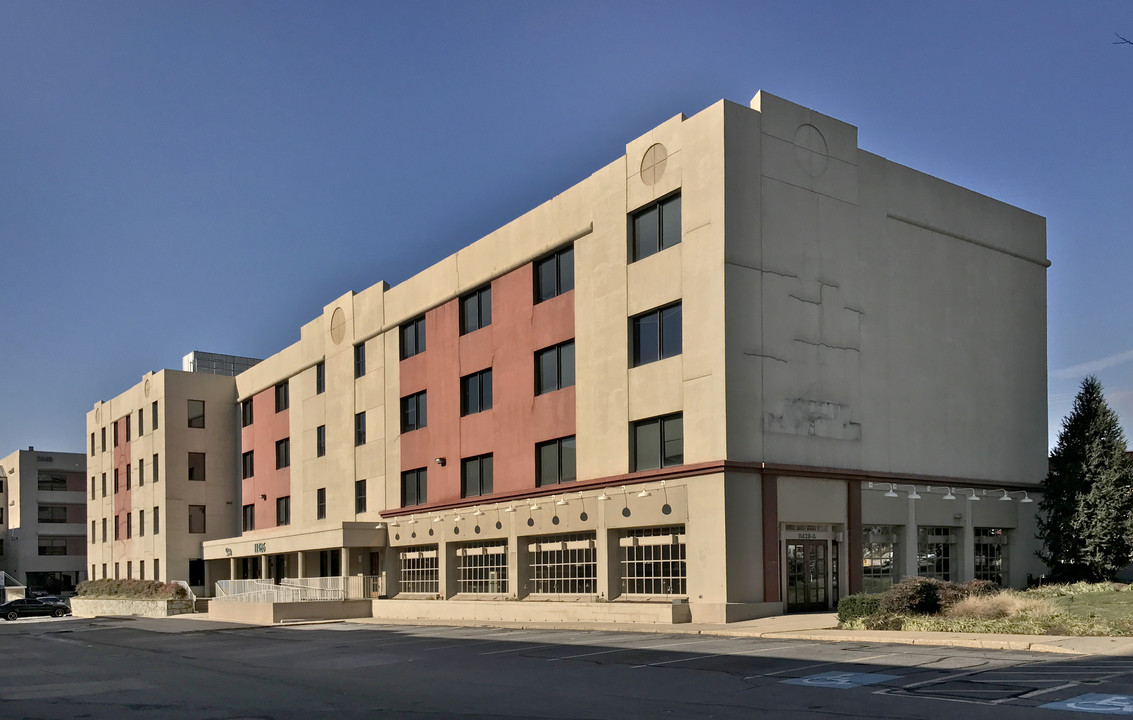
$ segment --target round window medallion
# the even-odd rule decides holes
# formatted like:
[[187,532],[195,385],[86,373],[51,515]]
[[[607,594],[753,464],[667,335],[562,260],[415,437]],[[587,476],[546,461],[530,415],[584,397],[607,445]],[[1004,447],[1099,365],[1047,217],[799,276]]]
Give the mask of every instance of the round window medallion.
[[800,126],[796,132],[794,140],[796,160],[810,177],[817,177],[823,174],[828,164],[828,150],[826,142],[820,131],[814,125],[806,124]]
[[95,411],[95,420],[97,424],[101,424],[102,420],[102,410],[100,405]]
[[651,186],[660,180],[665,170],[667,162],[667,150],[661,143],[655,143],[647,149],[642,159],[640,167],[640,176],[644,184]]
[[336,344],[341,343],[345,336],[346,326],[345,314],[341,307],[336,307],[332,314],[330,325],[330,333],[332,341]]
[[146,379],[143,386],[144,392],[145,397],[149,397],[151,393],[151,388],[152,384],[150,379]]

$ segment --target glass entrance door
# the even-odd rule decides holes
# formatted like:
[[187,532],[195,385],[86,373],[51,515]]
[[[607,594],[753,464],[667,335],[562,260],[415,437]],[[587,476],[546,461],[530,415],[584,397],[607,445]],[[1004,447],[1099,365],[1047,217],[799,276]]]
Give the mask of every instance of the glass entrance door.
[[823,611],[828,609],[827,540],[788,540],[786,547],[787,577],[787,612]]

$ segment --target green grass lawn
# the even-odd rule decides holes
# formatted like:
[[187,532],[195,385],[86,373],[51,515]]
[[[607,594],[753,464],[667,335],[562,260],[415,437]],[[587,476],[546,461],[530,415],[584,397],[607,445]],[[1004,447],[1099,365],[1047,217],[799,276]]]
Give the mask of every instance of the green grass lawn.
[[1111,623],[1123,620],[1127,621],[1133,619],[1133,592],[1110,592],[1095,592],[1050,598],[1064,611],[1080,617],[1096,617]]

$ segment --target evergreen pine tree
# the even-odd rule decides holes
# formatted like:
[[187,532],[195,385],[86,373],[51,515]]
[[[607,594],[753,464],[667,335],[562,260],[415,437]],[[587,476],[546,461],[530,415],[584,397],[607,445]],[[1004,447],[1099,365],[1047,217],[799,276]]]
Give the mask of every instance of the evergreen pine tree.
[[1130,562],[1133,545],[1133,467],[1126,454],[1126,441],[1116,414],[1106,403],[1100,382],[1093,375],[1084,379],[1071,411],[1064,420],[1057,444],[1050,458],[1048,474],[1044,481],[1037,535],[1044,545],[1038,555],[1052,568],[1057,578],[1098,580],[1108,579]]

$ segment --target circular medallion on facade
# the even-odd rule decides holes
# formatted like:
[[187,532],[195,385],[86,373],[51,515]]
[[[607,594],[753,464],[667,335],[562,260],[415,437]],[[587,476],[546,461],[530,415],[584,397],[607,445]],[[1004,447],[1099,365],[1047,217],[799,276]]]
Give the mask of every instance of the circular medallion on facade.
[[794,137],[795,155],[798,162],[807,174],[812,177],[817,177],[824,173],[828,162],[828,150],[826,142],[822,134],[814,125],[804,124],[799,127]]
[[101,424],[102,420],[102,410],[101,405],[95,410],[95,418],[96,424]]
[[332,341],[337,345],[341,343],[345,336],[346,327],[345,314],[341,307],[336,307],[332,314],[330,325],[330,333]]
[[150,379],[147,378],[143,385],[144,396],[147,398],[151,395],[151,388],[152,384]]
[[647,149],[642,159],[640,167],[640,176],[644,184],[651,186],[658,182],[664,173],[667,162],[667,150],[661,143],[656,143]]

